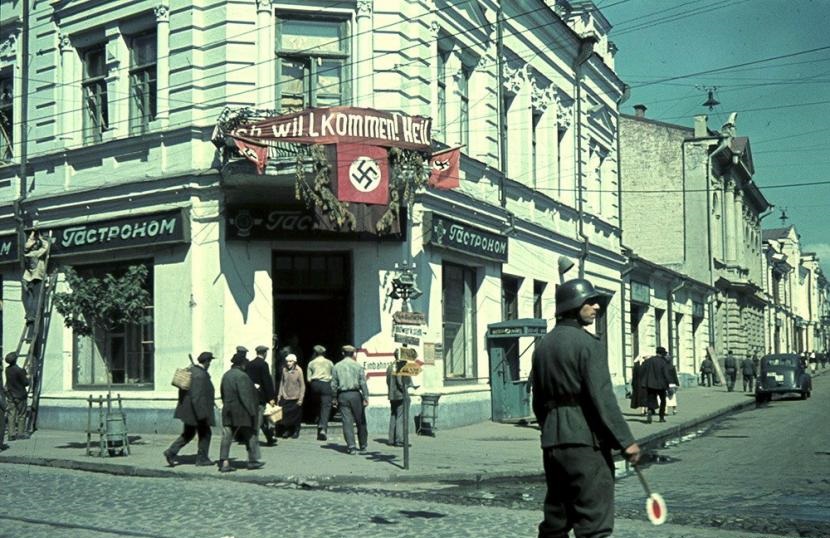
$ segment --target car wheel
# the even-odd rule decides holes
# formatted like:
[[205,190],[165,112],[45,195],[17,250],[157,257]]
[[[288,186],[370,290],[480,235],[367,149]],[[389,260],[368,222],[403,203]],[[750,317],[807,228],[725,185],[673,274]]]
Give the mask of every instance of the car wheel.
[[806,400],[809,396],[809,392],[805,391],[800,392],[800,396],[802,400]]

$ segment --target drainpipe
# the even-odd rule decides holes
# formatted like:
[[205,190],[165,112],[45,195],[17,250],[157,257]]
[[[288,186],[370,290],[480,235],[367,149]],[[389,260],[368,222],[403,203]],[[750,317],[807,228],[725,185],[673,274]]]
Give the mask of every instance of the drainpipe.
[[629,259],[627,267],[621,272],[620,287],[620,296],[621,300],[620,305],[620,311],[622,312],[621,329],[622,359],[622,364],[623,382],[627,384],[626,376],[627,368],[626,323],[625,309],[626,303],[626,279],[633,270],[633,265]]
[[[678,370],[680,369],[679,355],[674,347],[675,336],[674,325],[675,324],[673,306],[675,292],[676,293],[685,286],[685,281],[681,280],[681,282],[670,290],[667,300],[668,329],[669,345],[669,352],[675,359],[675,365]],[[679,347],[679,340],[678,342],[678,349]]]
[[506,208],[505,178],[507,171],[506,167],[507,163],[507,156],[505,155],[506,143],[505,137],[506,135],[504,127],[506,120],[505,116],[506,112],[504,105],[504,90],[503,86],[504,82],[503,25],[503,12],[502,3],[500,0],[496,15],[496,26],[497,36],[496,47],[498,74],[497,87],[497,108],[499,116],[498,127],[499,125],[499,145],[500,165],[501,173],[499,179],[499,201],[502,208]]
[[[622,188],[622,171],[621,146],[619,122],[619,116],[618,117],[616,142],[617,150],[617,163],[618,185],[618,224],[621,231],[623,227],[623,206],[622,199],[623,195]],[[619,113],[620,106],[630,98],[630,85],[623,83],[623,91],[620,97],[617,101],[617,112]]]
[[581,38],[578,54],[573,67],[575,72],[576,122],[576,162],[577,166],[576,175],[576,187],[578,222],[578,238],[582,240],[581,251],[579,257],[579,277],[584,278],[586,261],[589,254],[590,239],[584,230],[583,176],[582,163],[583,152],[582,137],[582,88],[583,66],[592,55],[594,46],[599,40],[595,34],[591,33]]

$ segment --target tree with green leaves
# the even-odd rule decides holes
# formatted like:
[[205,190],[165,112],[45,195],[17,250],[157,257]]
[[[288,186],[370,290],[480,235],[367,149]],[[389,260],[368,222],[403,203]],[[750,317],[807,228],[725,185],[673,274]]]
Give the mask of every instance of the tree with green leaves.
[[[131,265],[125,271],[114,274],[109,272],[101,276],[80,273],[70,266],[64,272],[69,291],[55,293],[54,300],[55,309],[64,317],[65,325],[73,330],[76,335],[95,337],[96,330],[108,332],[124,325],[139,324],[150,321],[145,309],[151,302],[150,292],[145,288],[148,272],[146,265]],[[111,357],[104,356],[104,363],[107,369],[108,392],[111,392],[112,377],[111,368]]]

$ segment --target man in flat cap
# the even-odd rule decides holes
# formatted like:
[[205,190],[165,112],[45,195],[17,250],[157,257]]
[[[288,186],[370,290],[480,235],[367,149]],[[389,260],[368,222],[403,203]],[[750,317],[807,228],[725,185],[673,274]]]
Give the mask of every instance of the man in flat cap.
[[194,436],[198,434],[198,445],[195,466],[208,466],[213,464],[209,457],[209,450],[212,432],[210,427],[215,425],[214,411],[215,389],[208,372],[209,367],[214,357],[212,353],[206,351],[201,353],[197,358],[196,364],[190,365],[191,381],[190,390],[179,389],[178,402],[174,416],[183,422],[183,432],[170,446],[163,454],[169,466],[176,466],[176,457],[180,450],[192,440]]
[[331,385],[333,362],[325,356],[326,350],[322,345],[314,345],[313,350],[314,356],[307,366],[307,374],[310,384],[310,390],[313,396],[312,401],[317,419],[318,430],[317,440],[323,441],[327,440],[327,427],[332,405],[332,392]]
[[248,456],[247,468],[251,470],[258,469],[265,465],[260,460],[260,454],[258,440],[255,428],[257,423],[256,416],[259,412],[259,395],[254,384],[245,372],[245,368],[248,362],[244,353],[237,352],[231,359],[232,366],[223,376],[220,387],[220,391],[223,403],[222,412],[223,433],[220,448],[220,472],[229,472],[235,470],[230,466],[229,455],[231,445],[237,437],[246,444]]
[[358,450],[355,443],[355,426],[357,426],[359,448],[361,452],[367,450],[368,435],[365,416],[365,408],[368,404],[369,395],[364,368],[356,360],[355,354],[356,348],[351,345],[343,345],[342,350],[343,359],[333,367],[331,385],[332,391],[337,397],[338,406],[341,411],[343,432],[349,454],[356,454]]
[[8,397],[7,405],[9,409],[8,423],[9,433],[9,440],[24,439],[29,437],[25,430],[27,400],[29,381],[26,371],[17,364],[18,356],[17,352],[10,352],[5,357],[5,361],[8,365],[5,371],[6,377],[5,389]]
[[256,432],[261,431],[265,434],[267,447],[276,445],[276,439],[272,429],[267,420],[263,418],[266,403],[275,404],[275,400],[276,394],[272,374],[266,359],[269,348],[264,345],[260,345],[255,348],[256,357],[248,363],[246,370],[247,374],[253,382],[259,393],[259,410],[257,416]]

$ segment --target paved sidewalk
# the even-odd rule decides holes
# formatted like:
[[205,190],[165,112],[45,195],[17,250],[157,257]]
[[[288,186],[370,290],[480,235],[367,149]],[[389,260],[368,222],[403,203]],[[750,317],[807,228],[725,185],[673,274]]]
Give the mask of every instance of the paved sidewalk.
[[[162,452],[175,439],[173,435],[131,435],[131,454],[126,457],[86,456],[86,433],[39,429],[30,439],[9,442],[10,448],[0,453],[0,463],[42,465],[132,476],[200,478],[206,477],[261,482],[286,482],[320,484],[461,480],[542,475],[539,433],[535,425],[517,425],[485,422],[475,425],[447,430],[437,430],[435,437],[411,435],[410,470],[403,469],[403,449],[388,447],[383,438],[370,437],[367,453],[354,456],[345,454],[339,424],[332,424],[328,442],[315,442],[315,431],[310,427],[304,429],[299,439],[280,439],[276,447],[261,446],[264,469],[253,471],[244,470],[245,448],[235,443],[230,452],[239,467],[237,472],[221,474],[213,467],[196,467],[192,465],[196,448],[195,440],[179,454],[180,464],[173,468],[167,467]],[[727,392],[724,386],[685,388],[678,393],[678,414],[667,416],[667,423],[646,424],[645,419],[629,408],[628,400],[620,399],[619,404],[635,436],[641,444],[655,444],[714,417],[755,405],[753,395],[740,392]],[[220,428],[214,428],[210,457],[218,458]],[[819,377],[829,370],[819,371]]]

